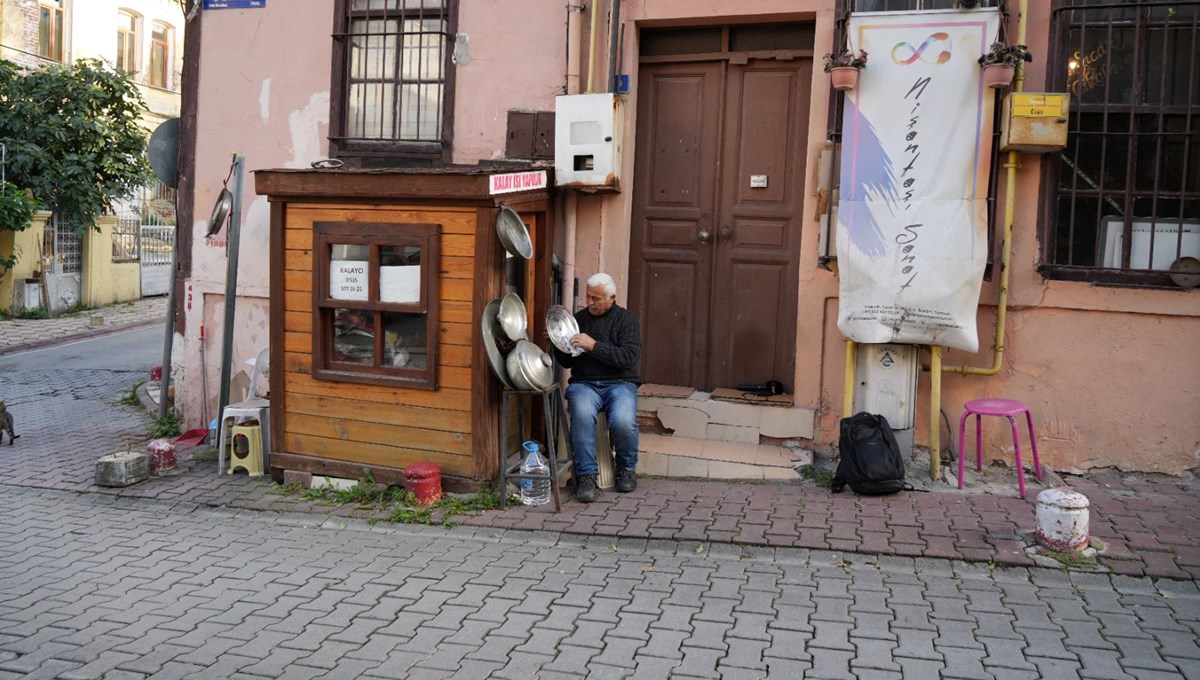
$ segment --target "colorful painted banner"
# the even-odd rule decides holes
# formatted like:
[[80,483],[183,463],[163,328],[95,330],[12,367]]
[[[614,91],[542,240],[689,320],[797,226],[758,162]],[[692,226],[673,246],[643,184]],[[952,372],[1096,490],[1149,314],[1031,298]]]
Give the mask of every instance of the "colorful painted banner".
[[991,9],[852,14],[849,24],[850,49],[864,49],[870,55],[856,88],[845,95],[839,201],[837,215],[837,251],[840,283],[839,328],[847,338],[864,343],[934,344],[977,352],[976,311],[988,252],[986,206],[989,181],[994,92],[982,85],[977,59],[997,37],[998,11]]

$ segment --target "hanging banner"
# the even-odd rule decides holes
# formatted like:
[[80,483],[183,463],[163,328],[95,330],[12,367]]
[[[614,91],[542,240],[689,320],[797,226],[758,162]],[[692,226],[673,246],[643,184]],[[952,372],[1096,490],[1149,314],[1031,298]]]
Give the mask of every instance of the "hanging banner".
[[865,50],[869,57],[856,88],[845,95],[839,201],[837,215],[837,251],[840,283],[839,328],[846,337],[860,343],[934,344],[977,352],[976,311],[988,251],[986,202],[989,182],[994,92],[982,85],[978,59],[996,38],[999,24],[997,10],[993,9],[851,14],[848,32],[850,50]]

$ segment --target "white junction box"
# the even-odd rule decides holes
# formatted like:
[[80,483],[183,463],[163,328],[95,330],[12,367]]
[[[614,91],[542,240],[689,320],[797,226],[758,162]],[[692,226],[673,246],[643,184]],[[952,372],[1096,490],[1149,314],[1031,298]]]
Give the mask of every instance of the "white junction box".
[[914,426],[918,360],[918,347],[914,345],[892,344],[859,344],[856,368],[858,380],[855,396],[855,412],[863,411],[884,416],[893,430],[911,430]]
[[621,139],[623,101],[612,92],[598,94],[565,95],[556,97],[555,162],[556,186],[594,191],[615,191],[620,189]]

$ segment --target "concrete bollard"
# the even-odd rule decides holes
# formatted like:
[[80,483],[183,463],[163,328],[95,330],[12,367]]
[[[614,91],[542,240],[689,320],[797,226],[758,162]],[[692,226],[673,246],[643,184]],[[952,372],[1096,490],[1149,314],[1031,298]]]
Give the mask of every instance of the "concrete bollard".
[[114,487],[124,487],[145,480],[150,474],[149,460],[146,455],[138,452],[125,452],[102,457],[96,464],[95,475],[95,482],[97,486]]
[[1057,489],[1046,489],[1039,493],[1036,514],[1037,523],[1036,538],[1041,545],[1051,550],[1064,553],[1075,553],[1089,546],[1089,500],[1081,494]]

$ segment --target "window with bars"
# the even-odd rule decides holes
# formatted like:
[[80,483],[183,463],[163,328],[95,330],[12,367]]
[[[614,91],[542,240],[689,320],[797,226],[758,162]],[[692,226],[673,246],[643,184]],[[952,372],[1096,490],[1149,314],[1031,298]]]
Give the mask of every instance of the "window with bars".
[[1170,285],[1168,270],[1180,257],[1200,257],[1200,2],[1061,2],[1052,11],[1049,89],[1072,93],[1067,149],[1045,160],[1044,193],[1046,198],[1041,270],[1049,277],[1129,285]]
[[[958,8],[964,4],[959,0],[837,0],[837,15],[835,43],[840,43],[845,34],[850,12],[903,11],[941,10]],[[993,167],[988,187],[987,204],[989,253],[984,278],[990,280],[997,253],[996,224],[998,214],[996,200],[998,183],[1001,173]],[[843,111],[845,92],[835,91],[830,98],[828,114],[828,140],[839,149],[842,139]],[[997,97],[994,116],[990,156],[994,161],[999,155],[1000,119],[1001,103]],[[1008,21],[1004,0],[981,0],[975,4],[979,7],[999,7],[1001,11],[1001,22]],[[831,236],[818,257],[822,263],[834,259]],[[832,224],[835,204],[829,203],[826,212],[826,219]],[[831,174],[836,183],[840,171],[835,168]]]
[[151,35],[149,84],[156,87],[165,88],[170,88],[171,50],[172,27],[161,22],[154,22]]
[[139,261],[139,237],[141,225],[139,220],[135,218],[124,217],[117,220],[113,227],[112,236],[112,262],[128,262]]
[[43,0],[40,5],[38,55],[44,58],[63,63],[65,57],[64,42],[64,6],[65,0]]
[[136,55],[138,42],[137,35],[137,17],[129,11],[121,10],[118,14],[116,68],[120,71],[132,75],[137,69]]
[[331,155],[355,160],[361,165],[410,164],[450,159],[453,72],[450,61],[456,0],[337,0],[333,86],[335,94],[331,103]]

